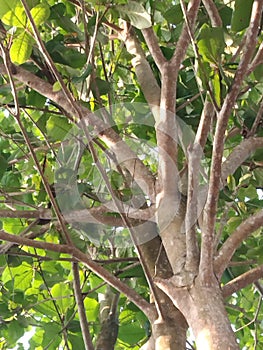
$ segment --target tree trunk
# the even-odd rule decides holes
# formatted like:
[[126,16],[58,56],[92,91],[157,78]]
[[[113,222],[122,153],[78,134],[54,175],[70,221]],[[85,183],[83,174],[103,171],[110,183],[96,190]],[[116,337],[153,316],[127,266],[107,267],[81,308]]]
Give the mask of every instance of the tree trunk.
[[160,285],[173,301],[176,306],[183,314],[193,332],[198,350],[237,350],[239,347],[232,329],[224,306],[221,289],[217,281],[213,281],[207,286],[202,283],[199,277],[195,281],[193,286],[188,288],[177,288],[173,280],[173,278],[169,280],[164,280]]
[[157,320],[152,327],[153,336],[155,341],[155,346],[154,350],[184,350],[186,346],[186,334],[188,326],[183,316],[180,311],[173,306],[164,321],[158,322]]

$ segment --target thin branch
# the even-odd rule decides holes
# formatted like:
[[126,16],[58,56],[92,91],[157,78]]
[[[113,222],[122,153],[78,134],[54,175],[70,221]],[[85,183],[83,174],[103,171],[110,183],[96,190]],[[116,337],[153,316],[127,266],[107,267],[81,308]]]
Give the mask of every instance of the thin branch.
[[249,66],[249,68],[247,74],[249,74],[254,71],[257,66],[263,63],[263,43],[262,41],[255,56],[253,60]]
[[225,185],[228,175],[233,174],[236,170],[250,155],[252,153],[258,149],[259,148],[263,148],[263,137],[250,137],[250,138],[243,140],[240,144],[236,146],[228,157],[224,162],[222,165],[221,176],[222,185],[220,186],[222,187]]
[[222,293],[224,298],[231,296],[233,293],[237,292],[243,288],[255,282],[261,278],[263,277],[263,265],[261,265],[235,278],[228,283],[224,286],[222,288]]
[[142,310],[152,323],[156,319],[157,315],[156,311],[154,306],[148,302],[143,298],[136,292],[118,279],[101,266],[89,259],[87,255],[78,250],[79,249],[74,248],[72,256],[77,259],[81,262],[85,264],[90,270],[100,277],[110,285],[114,288],[120,292],[126,295],[128,299],[130,299],[138,308]]
[[185,18],[185,23],[183,27],[181,35],[176,46],[176,49],[171,60],[171,63],[173,67],[173,70],[178,71],[180,67],[180,65],[185,56],[186,51],[191,40],[191,38],[189,34],[189,29],[192,34],[192,32],[194,28],[197,15],[200,4],[200,0],[191,0],[188,5],[187,12]]
[[26,144],[36,167],[40,176],[45,189],[48,194],[56,215],[61,227],[64,237],[68,244],[72,244],[71,239],[56,201],[53,194],[50,186],[44,174],[44,172],[38,160],[33,147],[29,138],[26,130],[21,122],[19,105],[17,93],[12,73],[12,64],[8,53],[1,44],[2,55],[7,72],[10,82],[12,93],[14,100],[15,107],[15,111],[13,115],[19,126]]
[[213,105],[209,100],[210,99],[206,98],[202,112],[200,120],[196,134],[195,139],[195,143],[200,145],[202,149],[204,148],[206,143],[209,132],[213,118],[215,115],[215,109]]
[[73,283],[74,293],[78,309],[78,311],[82,336],[86,350],[94,350],[94,347],[92,341],[91,335],[89,331],[89,324],[86,316],[82,293],[81,289],[79,273],[79,267],[78,263],[74,262],[72,264],[73,278],[74,276]]
[[160,46],[156,36],[152,27],[148,27],[150,28],[143,29],[142,32],[143,35],[150,52],[156,64],[160,71],[161,71],[163,66],[167,61],[162,52],[160,48]]
[[219,251],[214,263],[214,268],[215,272],[219,279],[220,279],[224,271],[228,265],[234,253],[241,243],[245,239],[256,230],[262,226],[263,226],[263,209],[244,220],[236,229],[224,243]]
[[[155,200],[155,193],[154,178],[150,171],[137,156],[111,127],[105,123],[97,116],[79,103],[79,108],[81,111],[82,115],[85,115],[85,123],[94,127],[98,137],[105,141],[105,142],[116,155],[117,161],[125,166],[143,190],[149,197],[154,204]],[[15,70],[14,77],[42,95],[51,100],[68,112],[70,115],[75,116],[76,114],[75,110],[62,91],[54,92],[51,85],[40,78],[19,66],[14,66]],[[4,65],[0,64],[0,74],[7,74]],[[136,171],[134,174],[134,168]]]
[[212,0],[202,0],[203,3],[205,7],[211,21],[211,23],[213,27],[221,27],[222,25],[222,20],[219,13],[217,8],[215,4]]
[[28,238],[22,237],[17,235],[9,234],[3,230],[0,230],[0,240],[3,240],[8,242],[12,242],[18,245],[24,245],[33,247],[45,250],[48,250],[60,253],[63,253],[72,255],[73,247],[72,247],[68,245],[60,244],[56,244],[40,241],[32,240]]
[[[106,207],[102,206],[83,209],[77,210],[73,210],[67,213],[63,213],[64,220],[68,223],[80,222],[97,223],[101,223],[106,225],[119,226],[123,226],[124,224],[119,217],[110,216],[109,213],[118,213],[115,205],[110,208],[110,204]],[[21,218],[30,219],[51,220],[55,219],[52,213],[51,209],[45,208],[38,208],[38,210],[10,210],[6,209],[0,210],[0,218]],[[155,221],[154,216],[155,210],[154,206],[144,209],[136,209],[132,210],[128,205],[124,207],[122,213],[127,216],[127,219],[131,220],[132,224],[136,225],[145,221]]]
[[84,263],[87,267],[89,269],[97,275],[114,288],[125,295],[139,308],[144,312],[151,322],[155,320],[157,315],[154,307],[138,294],[131,288],[122,282],[101,266],[95,262],[91,260],[88,256],[80,251],[75,247],[67,245],[61,244],[56,244],[45,242],[33,240],[8,233],[3,230],[0,230],[0,240],[4,240],[9,242],[13,242],[16,244],[29,246],[45,250],[48,250],[60,253],[69,254],[78,261]]
[[200,164],[202,152],[202,149],[199,143],[195,143],[190,147],[188,149],[188,184],[187,203],[185,220],[186,232],[186,263],[185,267],[187,271],[190,271],[196,274],[198,270],[199,256],[199,248],[197,240],[197,236],[195,226],[195,219],[198,217],[197,212],[198,197],[200,169]]
[[254,0],[250,23],[247,33],[247,38],[245,48],[231,88],[225,99],[221,110],[218,114],[218,119],[216,127],[213,149],[209,186],[207,200],[204,212],[204,221],[205,229],[202,233],[200,271],[205,284],[209,284],[212,276],[213,276],[213,258],[214,232],[218,199],[220,186],[221,168],[222,157],[224,148],[224,137],[229,117],[238,95],[242,83],[247,71],[247,68],[253,54],[256,45],[258,28],[260,23],[261,15],[263,6],[263,2],[259,0]]
[[[152,106],[159,106],[160,102],[160,98],[161,90],[157,82],[149,63],[146,58],[144,52],[141,47],[140,43],[135,34],[133,30],[129,26],[127,22],[123,21],[122,20],[123,32],[117,36],[124,41],[127,51],[134,56],[131,61],[143,93],[150,107],[153,108]],[[155,114],[155,110],[152,111],[156,120],[158,119],[159,109]]]
[[263,98],[261,98],[260,105],[255,119],[251,129],[248,133],[247,137],[250,137],[255,135],[258,127],[261,124],[259,123],[263,123]]

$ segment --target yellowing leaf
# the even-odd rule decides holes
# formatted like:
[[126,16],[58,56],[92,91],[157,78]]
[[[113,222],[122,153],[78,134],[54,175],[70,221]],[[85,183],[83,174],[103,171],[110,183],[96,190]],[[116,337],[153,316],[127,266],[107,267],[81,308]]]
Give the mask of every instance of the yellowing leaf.
[[32,52],[32,50],[33,40],[31,36],[25,32],[23,32],[18,36],[14,39],[10,50],[10,55],[12,62],[19,64],[22,64],[28,60]]
[[20,28],[25,28],[27,23],[27,19],[26,14],[23,7],[21,5],[17,5],[17,6],[9,11],[1,18],[2,22],[8,25],[13,26]]
[[20,3],[20,1],[18,0],[1,0],[0,13],[0,17],[3,22],[3,17],[7,12],[11,11],[17,6],[15,5]]
[[37,26],[41,25],[43,23],[49,18],[50,14],[50,10],[48,5],[43,3],[41,4],[39,4],[33,8],[32,8],[30,12],[31,12],[34,22],[36,25]]

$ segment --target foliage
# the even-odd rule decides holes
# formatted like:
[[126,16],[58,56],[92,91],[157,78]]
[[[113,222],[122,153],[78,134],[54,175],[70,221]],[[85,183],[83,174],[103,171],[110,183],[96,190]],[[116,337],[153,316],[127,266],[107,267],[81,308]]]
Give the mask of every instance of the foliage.
[[[62,245],[68,244],[53,204],[55,191],[64,212],[89,208],[95,212],[101,205],[109,203],[115,196],[124,204],[131,205],[133,199],[142,199],[141,208],[149,206],[149,200],[138,185],[118,167],[107,153],[107,143],[90,124],[81,130],[77,121],[77,113],[66,109],[52,98],[53,94],[65,94],[65,89],[81,108],[87,108],[103,122],[108,122],[119,137],[126,142],[154,175],[158,172],[157,142],[153,116],[131,61],[133,56],[124,46],[119,30],[122,23],[127,20],[133,26],[157,82],[161,85],[160,73],[141,32],[152,25],[164,57],[169,60],[175,49],[185,20],[180,1],[99,1],[31,0],[27,1],[32,20],[20,0],[1,0],[0,16],[3,27],[0,33],[2,57],[0,63],[4,67],[8,56],[15,65],[13,75],[16,93],[5,69],[1,68],[0,104],[0,201],[1,230],[40,242]],[[73,256],[68,252],[60,252],[33,246],[10,244],[3,239],[0,258],[1,277],[0,298],[0,339],[1,349],[23,348],[20,338],[30,330],[34,333],[29,342],[29,349],[84,349],[77,305],[73,285],[76,277],[72,271]],[[179,72],[176,95],[177,115],[193,133],[197,131],[207,93],[216,108],[220,109],[233,83],[240,57],[237,52],[244,38],[253,1],[230,1],[217,0],[216,4],[223,26],[211,26],[209,16],[204,5],[200,5],[192,45],[188,49]],[[126,228],[117,211],[108,210],[104,224],[91,222],[66,225],[71,242],[80,250],[149,301],[149,287]],[[250,155],[232,174],[228,174],[227,183],[220,191],[215,229],[219,248],[243,221],[262,209],[263,170],[262,165],[262,148]],[[258,120],[258,112],[262,105],[262,66],[258,66],[245,77],[227,125],[223,159],[227,159],[236,146],[249,136],[263,137],[262,118]],[[242,349],[252,349],[263,342],[262,286],[258,284],[246,286],[226,300],[227,311]],[[115,349],[139,349],[150,336],[150,324],[145,314],[124,295],[120,294],[117,311],[119,328]],[[80,260],[79,278],[91,339],[96,342],[101,329],[100,298],[106,291],[105,281]],[[222,286],[240,275],[261,264],[263,260],[262,228],[257,228],[238,248],[222,278]],[[16,67],[25,69],[51,86],[46,95],[34,89],[30,83],[16,79]],[[210,169],[215,125],[215,120],[203,151],[204,170],[208,173]],[[75,144],[76,137],[86,137],[85,129],[89,130],[97,159],[87,145]],[[183,173],[187,160],[183,144],[178,150],[178,169]],[[95,161],[103,167],[108,178],[108,184]],[[263,39],[260,27],[257,50]],[[39,215],[42,208],[48,217]]]

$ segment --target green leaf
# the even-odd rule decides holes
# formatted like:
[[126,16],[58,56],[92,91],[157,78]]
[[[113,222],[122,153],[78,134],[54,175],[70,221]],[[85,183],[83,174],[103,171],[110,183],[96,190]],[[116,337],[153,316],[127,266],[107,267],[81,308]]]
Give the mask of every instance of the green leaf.
[[84,347],[83,338],[78,335],[70,334],[68,334],[68,338],[72,346],[72,349],[84,349]]
[[20,187],[20,178],[21,180],[20,174],[15,173],[10,171],[7,171],[3,176],[1,182],[1,186],[5,188],[5,191],[12,191]]
[[202,27],[199,35],[199,39],[197,44],[198,46],[199,51],[205,61],[216,63],[220,62],[220,59],[221,55],[224,51],[225,45],[223,29],[218,27],[210,27],[206,24],[205,23]]
[[232,217],[228,220],[227,224],[228,230],[230,233],[234,231],[242,222],[242,218],[240,217]]
[[217,69],[214,69],[213,72],[213,77],[211,77],[211,81],[213,88],[214,97],[216,102],[218,106],[221,106],[221,81],[220,74]]
[[60,117],[52,115],[48,120],[46,125],[48,136],[49,136],[55,140],[62,141],[65,137],[69,131],[71,127],[71,125],[70,125],[65,117]]
[[115,7],[119,12],[121,16],[128,17],[130,21],[133,26],[139,29],[143,29],[151,27],[152,23],[151,22],[151,18],[147,11],[145,9],[140,3],[133,1],[129,1],[127,4],[116,6]]
[[[17,320],[14,320],[9,324],[8,329],[8,341],[10,345],[15,345],[18,339],[23,336],[24,332],[23,326],[22,328],[21,325]],[[12,347],[13,349],[13,346]]]
[[180,4],[177,4],[168,9],[163,15],[164,18],[170,23],[176,25],[182,22],[183,20],[183,13]]
[[236,0],[235,3],[235,7],[232,18],[231,25],[231,30],[235,32],[238,32],[248,27],[250,20],[251,12],[252,10],[253,0]]
[[3,22],[3,18],[6,13],[13,10],[20,2],[19,0],[1,0],[0,13],[0,17]]
[[25,28],[27,23],[27,17],[24,9],[21,5],[17,5],[13,10],[9,11],[5,14],[1,20],[2,20],[2,22],[8,25],[17,27],[18,28]]
[[94,96],[96,97],[107,94],[110,91],[111,85],[108,81],[104,80],[101,79],[97,77],[91,84],[91,89]]
[[50,54],[53,60],[57,63],[61,63],[61,64],[69,66],[73,68],[82,68],[86,62],[86,55],[79,52],[73,49],[65,47],[63,42],[62,41],[63,37],[59,36],[60,37],[55,37],[54,39],[49,41],[46,45],[46,47]]
[[8,166],[8,163],[6,159],[1,155],[0,156],[0,179],[1,179],[5,172]]
[[3,273],[3,277],[2,278],[4,282],[5,283],[11,280],[14,280],[13,287],[16,290],[20,290],[24,291],[28,288],[29,288],[32,282],[33,275],[33,271],[32,266],[25,262],[21,262],[23,263],[16,267],[14,267],[6,268]]
[[33,38],[25,31],[22,33],[14,39],[10,50],[10,57],[13,63],[22,64],[26,62],[30,57],[32,52],[33,42]]
[[94,322],[98,320],[99,308],[99,304],[97,300],[90,298],[86,297],[88,298],[85,298],[84,303],[85,308],[88,320],[92,322],[92,321]]
[[118,338],[122,341],[126,343],[128,345],[133,345],[140,341],[146,334],[145,330],[140,323],[136,316],[136,312],[134,312],[127,310],[125,310],[121,312],[120,317],[120,322]]
[[256,189],[253,185],[250,184],[248,187],[244,188],[243,187],[239,189],[238,194],[238,198],[242,201],[248,200],[249,199],[253,199],[258,197]]
[[68,286],[68,284],[66,284],[63,282],[55,284],[52,288],[51,291],[52,298],[53,297],[57,299],[56,302],[62,312],[65,313],[70,306],[72,302],[71,295],[71,291]]
[[79,77],[74,77],[72,80],[73,83],[77,83],[85,81],[91,73],[93,69],[93,66],[90,64],[89,63],[87,67],[81,76]]
[[31,9],[31,14],[36,25],[37,26],[41,25],[43,23],[49,18],[50,14],[50,10],[48,5],[43,3],[40,4]]
[[61,328],[56,322],[52,322],[50,323],[46,323],[43,325],[44,331],[43,343],[42,344],[45,348],[52,349],[58,349],[59,345],[61,341],[61,335],[60,337],[61,332]]

